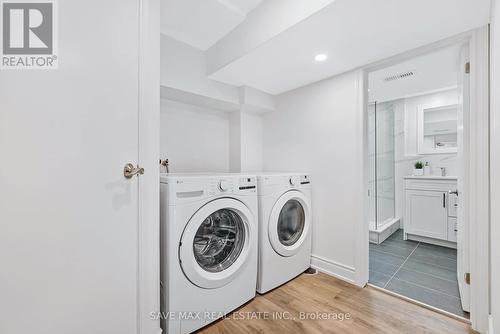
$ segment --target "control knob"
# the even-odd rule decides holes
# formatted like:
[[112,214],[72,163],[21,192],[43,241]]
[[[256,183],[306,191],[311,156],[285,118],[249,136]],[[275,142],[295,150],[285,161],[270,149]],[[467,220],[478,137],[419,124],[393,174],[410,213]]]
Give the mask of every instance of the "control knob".
[[289,181],[291,186],[296,186],[300,184],[300,178],[297,176],[292,176],[294,177],[290,177]]
[[223,180],[219,182],[219,189],[222,191],[226,191],[228,190],[230,186],[228,182],[224,180]]

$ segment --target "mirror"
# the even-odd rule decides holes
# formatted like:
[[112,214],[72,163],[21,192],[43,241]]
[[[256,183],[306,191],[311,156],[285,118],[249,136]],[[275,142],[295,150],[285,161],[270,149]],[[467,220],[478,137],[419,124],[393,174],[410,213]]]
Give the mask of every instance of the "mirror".
[[418,112],[418,154],[457,153],[457,123],[458,107],[457,103],[452,105],[444,105],[420,106]]

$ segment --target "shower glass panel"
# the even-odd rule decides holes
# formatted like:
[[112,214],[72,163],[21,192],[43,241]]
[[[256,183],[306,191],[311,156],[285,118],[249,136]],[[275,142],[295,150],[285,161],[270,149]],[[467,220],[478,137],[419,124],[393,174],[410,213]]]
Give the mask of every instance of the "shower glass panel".
[[391,102],[381,103],[374,102],[369,104],[368,108],[369,118],[369,183],[370,205],[369,210],[370,226],[370,230],[380,230],[385,224],[393,221],[395,216],[395,159],[394,130],[394,106]]

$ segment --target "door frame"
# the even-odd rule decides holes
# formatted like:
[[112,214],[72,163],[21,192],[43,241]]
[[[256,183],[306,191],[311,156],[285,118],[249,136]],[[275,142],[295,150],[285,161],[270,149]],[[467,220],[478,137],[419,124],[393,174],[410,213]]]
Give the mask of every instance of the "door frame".
[[358,114],[361,119],[364,146],[362,152],[363,156],[364,172],[364,220],[359,222],[356,229],[356,284],[363,287],[368,283],[369,271],[368,263],[369,256],[368,195],[368,140],[368,112],[367,108],[368,96],[368,73],[436,50],[445,47],[461,43],[469,45],[471,69],[470,78],[470,109],[473,110],[465,121],[470,130],[470,136],[469,147],[475,148],[471,151],[470,158],[464,164],[464,174],[468,176],[469,182],[467,205],[469,210],[468,221],[476,223],[470,225],[470,233],[469,238],[470,250],[469,257],[475,260],[470,262],[471,283],[470,287],[471,295],[470,319],[473,329],[484,333],[488,328],[489,304],[489,202],[489,53],[489,27],[485,26],[438,42],[406,52],[396,56],[374,63],[359,69],[357,78],[358,100]]
[[159,143],[160,98],[160,0],[138,0],[139,24],[139,53],[138,110],[138,165],[145,168],[145,174],[138,178],[138,241],[137,296],[137,334],[158,334],[162,332],[159,319],[151,316],[160,312],[160,292],[159,209],[159,170],[158,161],[160,153]]

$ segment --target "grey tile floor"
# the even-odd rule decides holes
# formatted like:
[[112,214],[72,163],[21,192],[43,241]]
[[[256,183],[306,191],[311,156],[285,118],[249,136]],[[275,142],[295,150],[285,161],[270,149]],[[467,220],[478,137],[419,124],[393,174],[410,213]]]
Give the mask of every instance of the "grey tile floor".
[[400,228],[380,245],[370,244],[369,283],[460,316],[469,318],[469,314],[462,310],[459,294],[457,279],[457,259],[456,250],[439,246],[407,240],[403,240],[403,232]]

